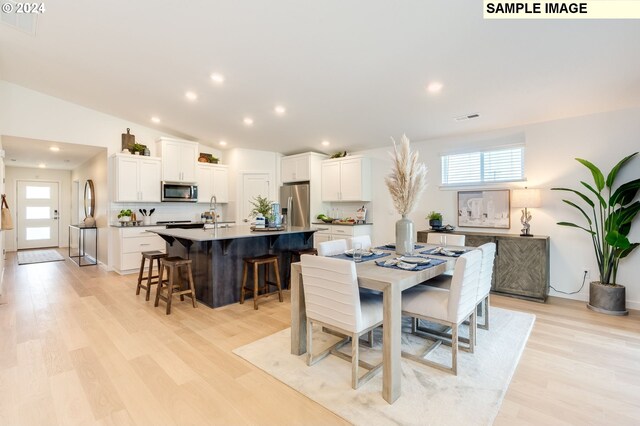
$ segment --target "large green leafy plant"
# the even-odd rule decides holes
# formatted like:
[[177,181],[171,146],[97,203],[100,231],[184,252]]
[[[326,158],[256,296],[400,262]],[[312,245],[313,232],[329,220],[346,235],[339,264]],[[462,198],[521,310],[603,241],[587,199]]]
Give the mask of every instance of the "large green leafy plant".
[[569,222],[558,222],[559,225],[578,228],[587,232],[591,237],[599,268],[600,280],[602,284],[616,284],[616,279],[619,261],[629,255],[640,243],[631,243],[628,238],[632,223],[640,210],[640,201],[634,201],[640,187],[640,178],[625,183],[614,189],[615,180],[619,172],[638,152],[624,158],[614,166],[605,179],[604,175],[599,168],[587,160],[576,158],[576,160],[588,168],[593,176],[594,186],[583,181],[579,182],[589,191],[583,192],[569,188],[552,188],[552,190],[566,191],[574,193],[582,199],[587,206],[586,208],[564,198],[563,202],[577,209],[586,220],[586,225],[582,226]]

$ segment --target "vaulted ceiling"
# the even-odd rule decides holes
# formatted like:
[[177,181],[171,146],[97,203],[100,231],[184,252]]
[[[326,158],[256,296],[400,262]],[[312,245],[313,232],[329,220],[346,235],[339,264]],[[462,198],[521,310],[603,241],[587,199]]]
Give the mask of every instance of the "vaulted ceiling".
[[[0,24],[0,78],[112,115],[216,146],[221,139],[228,142],[227,147],[246,147],[292,153],[312,150],[329,152],[386,145],[390,137],[406,133],[413,140],[506,127],[640,105],[640,24],[634,20],[554,21],[483,21],[481,1],[370,0],[338,1],[253,0],[201,1],[114,0],[85,2],[59,0],[45,3],[47,12],[37,17],[35,37]],[[434,80],[444,85],[438,94],[430,94],[425,87]],[[479,112],[480,118],[458,122],[454,117]],[[225,75],[225,83],[217,84],[209,76],[215,72]],[[196,102],[185,99],[187,90],[198,94]],[[287,108],[282,117],[273,111],[277,104]],[[255,120],[251,127],[242,122],[246,116]],[[150,122],[152,115],[161,119],[160,125]],[[331,143],[327,148],[319,143],[325,139]]]

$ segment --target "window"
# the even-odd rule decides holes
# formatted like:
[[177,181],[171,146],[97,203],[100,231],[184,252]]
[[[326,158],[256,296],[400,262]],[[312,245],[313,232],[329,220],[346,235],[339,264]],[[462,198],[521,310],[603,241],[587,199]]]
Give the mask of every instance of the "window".
[[442,176],[442,185],[450,185],[448,186],[502,182],[524,181],[524,146],[518,146],[491,150],[444,155],[441,156]]
[[26,192],[25,199],[50,199],[51,197],[50,190],[50,186],[26,186]]
[[50,227],[26,227],[26,241],[39,240],[45,240],[51,238],[51,231]]
[[50,207],[46,206],[47,207],[38,207],[26,206],[26,219],[49,219],[51,216],[50,211]]

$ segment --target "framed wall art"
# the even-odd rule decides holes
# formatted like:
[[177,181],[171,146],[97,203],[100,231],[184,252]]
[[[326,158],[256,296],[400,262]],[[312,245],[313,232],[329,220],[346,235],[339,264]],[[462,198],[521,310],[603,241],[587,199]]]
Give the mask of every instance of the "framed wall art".
[[503,190],[490,190],[458,191],[458,227],[490,228],[510,229],[510,191],[507,189]]

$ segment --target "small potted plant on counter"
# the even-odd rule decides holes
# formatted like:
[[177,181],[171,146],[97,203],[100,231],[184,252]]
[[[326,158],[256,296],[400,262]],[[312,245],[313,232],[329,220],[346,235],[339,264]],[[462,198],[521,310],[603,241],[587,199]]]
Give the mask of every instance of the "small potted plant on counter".
[[132,211],[129,209],[125,209],[127,210],[121,210],[117,217],[118,217],[119,222],[123,223],[125,222],[129,222],[131,221]]
[[265,224],[266,226],[271,218],[271,206],[272,202],[267,197],[263,197],[258,195],[250,202],[253,206],[251,213],[252,216],[255,217],[261,216],[265,218]]
[[432,229],[438,229],[442,227],[442,218],[443,218],[442,214],[438,212],[433,211],[428,214],[426,218],[429,220],[429,225],[430,225]]

